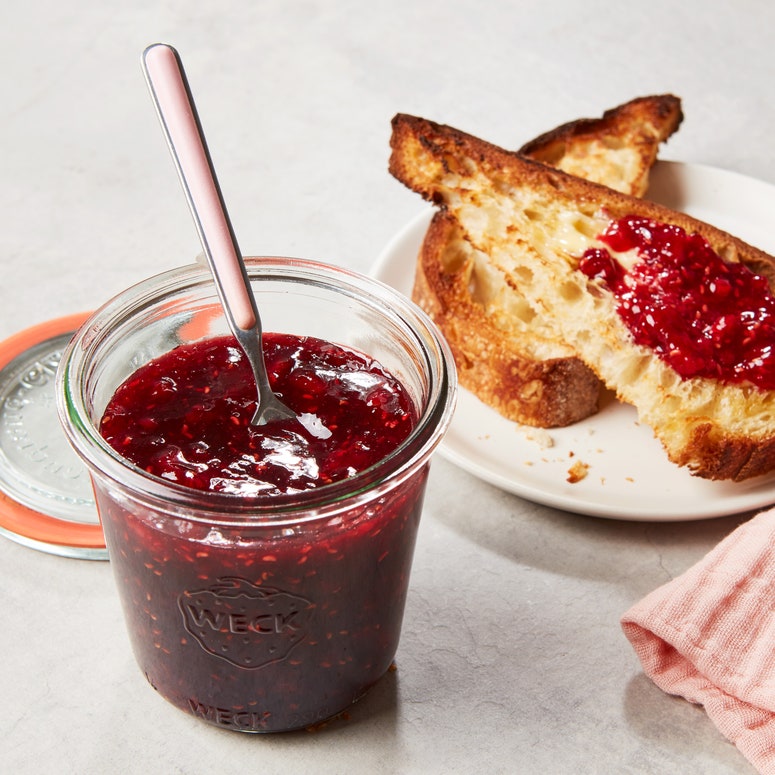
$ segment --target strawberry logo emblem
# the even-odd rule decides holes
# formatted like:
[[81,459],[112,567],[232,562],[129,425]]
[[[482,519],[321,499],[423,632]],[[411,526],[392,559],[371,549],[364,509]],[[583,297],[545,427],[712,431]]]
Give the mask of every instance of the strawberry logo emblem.
[[306,636],[306,629],[313,607],[309,600],[275,589],[256,585],[241,578],[228,577],[219,579],[212,587],[194,591],[184,591],[177,599],[186,630],[197,640],[204,650],[241,668],[259,668],[285,659]]

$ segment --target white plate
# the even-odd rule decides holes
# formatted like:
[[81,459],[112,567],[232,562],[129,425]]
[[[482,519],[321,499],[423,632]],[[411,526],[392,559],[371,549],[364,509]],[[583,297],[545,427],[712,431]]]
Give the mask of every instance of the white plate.
[[[742,483],[714,482],[699,479],[670,463],[648,427],[638,425],[635,409],[611,399],[604,401],[599,413],[570,427],[537,432],[506,420],[467,391],[462,389],[451,426],[439,453],[481,479],[535,502],[587,515],[630,520],[673,521],[709,518],[754,510],[775,502],[775,476],[762,477]],[[734,173],[699,165],[661,161],[653,168],[649,197],[720,227],[769,252],[775,254],[775,235],[770,225],[775,206],[775,186]],[[430,207],[407,225],[383,250],[371,274],[409,296],[416,257],[432,213]],[[577,460],[589,465],[587,477],[573,485],[567,481],[569,468]]]

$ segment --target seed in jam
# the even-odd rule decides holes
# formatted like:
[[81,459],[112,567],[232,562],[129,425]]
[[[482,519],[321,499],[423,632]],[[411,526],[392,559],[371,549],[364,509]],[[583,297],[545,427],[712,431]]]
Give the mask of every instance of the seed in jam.
[[[742,264],[724,261],[700,234],[687,232],[680,227],[637,216],[628,216],[612,222],[598,238],[604,247],[589,248],[580,258],[578,269],[587,276],[598,279],[615,295],[617,312],[630,331],[635,342],[651,349],[684,379],[699,377],[716,379],[728,384],[752,383],[763,390],[775,389],[775,300],[767,280]],[[635,258],[628,270],[622,263],[623,253]]]

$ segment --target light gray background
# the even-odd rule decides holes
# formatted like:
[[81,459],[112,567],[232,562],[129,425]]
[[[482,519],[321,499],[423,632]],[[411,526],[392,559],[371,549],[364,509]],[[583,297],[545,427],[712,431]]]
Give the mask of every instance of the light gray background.
[[[204,2],[200,0],[141,0],[124,2],[28,0],[5,11],[0,29],[0,263],[0,339],[37,322],[98,305],[137,280],[191,260],[200,248],[140,72],[140,53],[146,45],[163,39],[182,52],[235,226],[245,253],[299,255],[367,271],[384,245],[424,205],[386,173],[391,116],[399,111],[421,114],[513,148],[560,122],[600,112],[638,95],[670,91],[682,97],[687,120],[662,156],[713,165],[775,183],[772,31],[775,27],[775,5],[764,0],[615,2],[445,0]],[[314,734],[253,738],[211,729],[168,706],[144,683],[129,650],[108,564],[54,558],[0,539],[0,773],[202,772],[569,773],[749,773],[753,770],[699,709],[662,693],[645,678],[617,623],[622,612],[650,590],[685,570],[738,524],[740,517],[678,524],[626,524],[563,513],[502,493],[437,457],[427,497],[396,673],[390,675],[342,721]]]

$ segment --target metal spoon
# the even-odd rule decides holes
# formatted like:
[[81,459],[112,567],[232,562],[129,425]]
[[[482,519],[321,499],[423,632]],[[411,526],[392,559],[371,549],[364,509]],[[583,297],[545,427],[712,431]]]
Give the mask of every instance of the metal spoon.
[[257,407],[251,421],[252,425],[261,425],[274,420],[295,418],[296,414],[275,395],[270,386],[263,355],[261,321],[240,250],[230,221],[179,54],[172,46],[154,43],[143,52],[143,67],[150,91],[203,246],[230,329],[246,355],[255,377],[257,392]]

